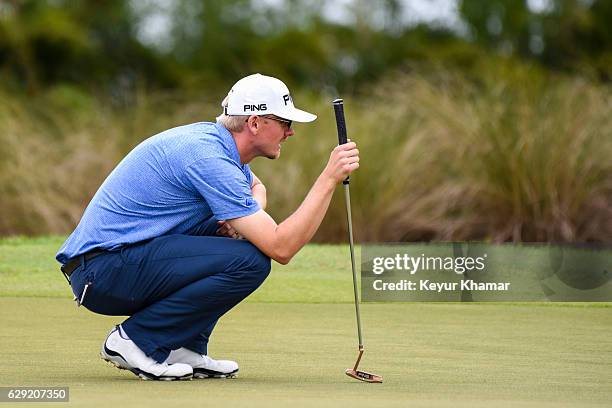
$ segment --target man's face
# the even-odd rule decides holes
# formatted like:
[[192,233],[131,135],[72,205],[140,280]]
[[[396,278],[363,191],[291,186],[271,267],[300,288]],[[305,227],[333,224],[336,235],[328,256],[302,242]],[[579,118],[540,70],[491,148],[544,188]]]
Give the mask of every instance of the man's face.
[[291,127],[291,122],[281,118],[273,117],[259,116],[260,124],[260,130],[256,136],[257,140],[257,145],[259,152],[258,156],[263,156],[272,159],[277,159],[280,155],[281,147],[281,143],[285,141],[288,137],[294,135],[294,131]]

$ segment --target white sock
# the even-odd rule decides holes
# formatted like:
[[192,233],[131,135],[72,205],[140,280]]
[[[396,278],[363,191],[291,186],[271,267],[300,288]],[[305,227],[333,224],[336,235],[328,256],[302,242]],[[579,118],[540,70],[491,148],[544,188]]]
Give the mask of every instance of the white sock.
[[119,329],[120,335],[121,337],[127,340],[130,340],[129,336],[127,334],[123,329],[121,325],[119,325]]

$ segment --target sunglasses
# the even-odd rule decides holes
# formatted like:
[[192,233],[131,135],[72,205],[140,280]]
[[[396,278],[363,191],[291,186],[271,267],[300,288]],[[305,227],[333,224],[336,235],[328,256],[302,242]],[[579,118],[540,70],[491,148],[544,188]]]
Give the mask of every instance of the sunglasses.
[[[292,124],[292,120],[283,119],[276,116],[270,115],[261,115],[260,117],[264,118],[265,119],[269,119],[280,123],[286,126],[286,130],[292,129],[291,128]],[[247,123],[248,119],[244,121]]]
[[291,129],[292,124],[292,120],[288,120],[284,119],[274,116],[265,116],[265,118],[273,120],[286,125],[287,129]]

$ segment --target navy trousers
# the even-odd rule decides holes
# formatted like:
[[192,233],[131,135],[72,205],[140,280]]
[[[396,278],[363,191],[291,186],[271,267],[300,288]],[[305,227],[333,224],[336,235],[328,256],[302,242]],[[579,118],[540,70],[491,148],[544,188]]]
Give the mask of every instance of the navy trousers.
[[130,316],[121,326],[133,342],[149,356],[159,362],[165,361],[171,350],[185,347],[201,354],[207,354],[208,340],[218,319],[259,287],[270,273],[270,259],[248,241],[212,236],[217,228],[216,220],[212,219],[201,225],[195,233],[200,235],[168,235],[98,256],[88,261],[81,257],[81,265],[71,274],[71,286],[75,295],[80,299],[88,283],[82,305],[93,312],[105,315]]

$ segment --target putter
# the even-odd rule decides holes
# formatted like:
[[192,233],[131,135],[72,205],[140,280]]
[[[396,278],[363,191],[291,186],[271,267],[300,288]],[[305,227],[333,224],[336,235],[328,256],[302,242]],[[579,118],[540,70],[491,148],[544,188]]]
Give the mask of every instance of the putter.
[[[345,374],[355,379],[366,382],[375,383],[382,383],[382,376],[359,370],[358,367],[364,351],[362,335],[356,272],[354,256],[354,247],[352,225],[352,221],[349,186],[350,180],[348,176],[343,182],[348,223],[348,230],[353,282],[354,296],[359,346],[359,353],[355,364],[353,368],[346,368]],[[337,127],[339,144],[343,144],[347,143],[347,135],[344,112],[343,103],[343,99],[335,99],[332,103],[334,108]]]

